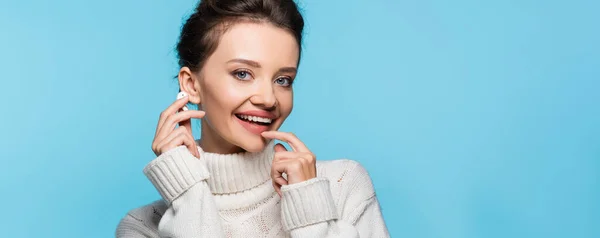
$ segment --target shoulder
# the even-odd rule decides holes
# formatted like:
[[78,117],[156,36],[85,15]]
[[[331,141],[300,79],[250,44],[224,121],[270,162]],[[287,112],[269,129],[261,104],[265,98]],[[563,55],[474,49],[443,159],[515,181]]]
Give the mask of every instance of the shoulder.
[[158,226],[163,214],[167,210],[167,206],[162,199],[157,201],[129,210],[125,216],[121,220],[118,225],[116,233],[117,237],[125,237],[129,234],[135,233],[136,234],[143,234],[147,237],[155,237],[158,233]]
[[344,219],[355,221],[372,202],[376,200],[376,196],[373,184],[368,172],[358,161],[347,159],[337,159],[339,160],[321,161],[317,161],[317,176],[327,178],[329,182],[330,191],[335,204],[341,217]]
[[347,159],[336,159],[338,160],[317,161],[317,172],[319,176],[327,177],[332,178],[336,177],[339,181],[346,179],[349,175],[351,179],[358,177],[361,179],[367,179],[370,183],[370,178],[368,172],[358,161]]
[[330,187],[341,196],[350,195],[349,193],[355,193],[355,195],[361,195],[366,199],[373,196],[375,192],[373,186],[372,181],[368,172],[365,167],[364,167],[357,161],[349,159],[336,159],[338,160],[318,161],[317,164],[317,176],[329,178],[330,183]]

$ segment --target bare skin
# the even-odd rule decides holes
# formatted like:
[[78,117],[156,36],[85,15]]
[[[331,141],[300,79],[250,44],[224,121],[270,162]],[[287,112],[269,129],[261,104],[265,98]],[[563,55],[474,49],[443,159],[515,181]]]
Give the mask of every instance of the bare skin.
[[[294,36],[285,30],[268,23],[241,22],[234,25],[222,35],[216,50],[207,60],[200,72],[193,72],[187,67],[182,67],[178,75],[180,89],[190,95],[175,102],[161,113],[152,147],[157,156],[180,145],[185,145],[195,157],[200,157],[192,133],[190,118],[201,118],[202,127],[200,145],[204,151],[225,154],[262,151],[271,140],[276,139],[289,144],[292,150],[288,152],[282,144],[275,145],[275,152],[271,173],[274,188],[281,195],[280,189],[282,185],[299,183],[316,177],[316,157],[293,133],[277,131],[291,112],[293,107],[293,91],[292,84],[297,72],[299,48]],[[242,116],[252,115],[262,118],[263,124],[247,123]],[[187,102],[198,104],[200,110],[180,111]],[[281,175],[285,173],[287,180]]]

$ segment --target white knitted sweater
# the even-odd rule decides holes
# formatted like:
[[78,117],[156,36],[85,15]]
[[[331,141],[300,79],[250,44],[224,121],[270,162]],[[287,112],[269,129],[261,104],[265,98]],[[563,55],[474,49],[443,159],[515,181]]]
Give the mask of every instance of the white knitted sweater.
[[259,237],[308,237],[312,238],[329,237],[351,238],[355,237],[368,238],[389,237],[368,172],[359,163],[349,160],[322,161],[317,162],[317,177],[300,183],[282,186],[282,198],[275,192],[270,179],[270,170],[273,157],[273,143],[270,143],[263,152],[256,153],[218,154],[205,152],[199,147],[202,158],[196,159],[184,145],[170,150],[151,161],[143,171],[164,199],[132,210],[121,220],[116,230],[116,238],[149,237],[170,237],[174,238],[193,237],[242,237],[246,238]]

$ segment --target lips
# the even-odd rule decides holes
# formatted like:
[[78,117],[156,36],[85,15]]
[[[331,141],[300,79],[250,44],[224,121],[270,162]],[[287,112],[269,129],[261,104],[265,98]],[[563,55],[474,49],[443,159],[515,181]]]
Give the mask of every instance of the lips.
[[263,132],[269,130],[270,124],[272,123],[268,123],[256,122],[244,119],[237,115],[236,114],[235,118],[246,130],[253,134],[259,135]]
[[254,111],[247,111],[234,114],[237,120],[245,129],[254,134],[258,134],[259,135],[263,132],[268,130],[273,121],[277,118],[273,113],[265,111],[260,111],[256,110]]
[[271,112],[260,110],[250,110],[252,111],[247,111],[236,113],[236,115],[244,115],[249,116],[260,117],[264,118],[273,119],[277,118],[275,114]]
[[272,120],[272,119],[260,117],[244,115],[235,115],[240,119],[255,123],[260,124],[271,124]]

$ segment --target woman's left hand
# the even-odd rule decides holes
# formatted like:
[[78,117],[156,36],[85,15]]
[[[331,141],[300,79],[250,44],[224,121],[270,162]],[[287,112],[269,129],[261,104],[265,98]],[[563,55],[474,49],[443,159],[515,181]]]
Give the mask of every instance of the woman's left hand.
[[[294,134],[285,132],[273,131],[265,131],[261,135],[268,139],[277,139],[285,142],[289,144],[293,151],[287,151],[283,145],[279,143],[274,146],[275,153],[271,169],[271,176],[275,190],[281,197],[281,186],[283,185],[299,183],[316,177],[316,157]],[[287,177],[287,181],[282,175],[284,172]]]

